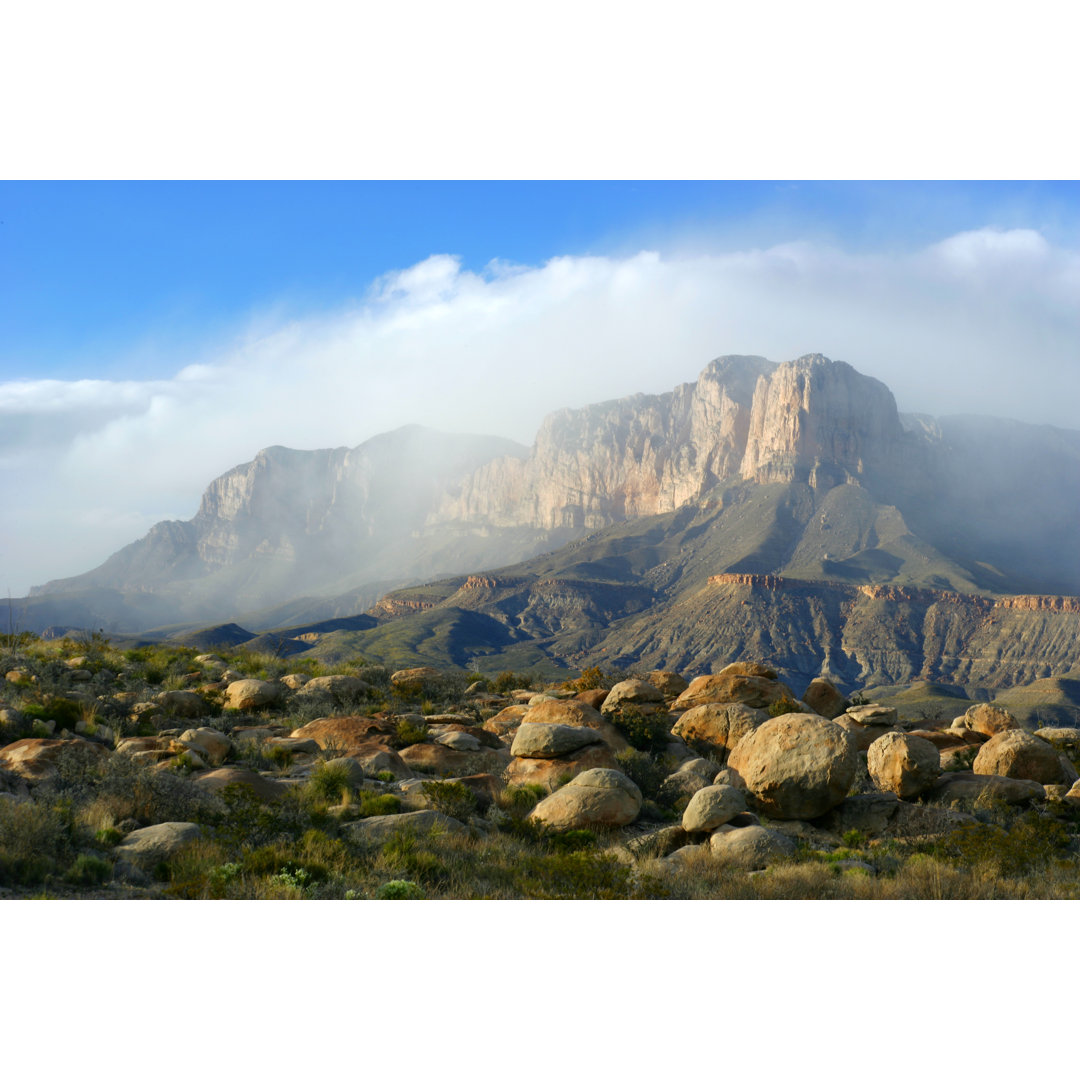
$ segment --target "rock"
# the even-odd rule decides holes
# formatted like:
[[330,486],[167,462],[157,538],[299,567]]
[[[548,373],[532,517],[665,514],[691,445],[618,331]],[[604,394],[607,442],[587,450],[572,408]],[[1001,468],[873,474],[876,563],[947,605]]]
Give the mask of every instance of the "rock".
[[187,730],[179,736],[179,742],[193,749],[211,765],[216,766],[220,765],[225,761],[232,749],[232,742],[228,737],[212,728],[202,727]]
[[778,674],[776,670],[766,665],[752,661],[736,661],[725,666],[717,674],[721,676],[737,675],[763,678],[773,680],[778,680]]
[[664,695],[661,690],[649,682],[637,679],[628,679],[615,684],[606,696],[601,709],[602,716],[618,716],[626,707],[632,707],[644,712],[654,712],[663,707]]
[[340,771],[347,779],[349,786],[354,790],[360,787],[369,774],[358,760],[349,755],[330,759],[325,762],[324,768]]
[[909,732],[914,737],[921,738],[932,743],[940,751],[971,745],[955,731],[944,731],[916,729]]
[[340,703],[351,701],[367,695],[371,688],[368,683],[357,677],[345,675],[330,675],[312,678],[305,682],[296,692],[298,698],[305,699],[323,696]]
[[953,746],[939,752],[940,766],[943,771],[969,771],[979,750],[975,747],[967,744],[962,744],[958,746]]
[[152,751],[167,750],[171,740],[167,737],[155,736],[148,736],[144,737],[131,737],[120,740],[116,746],[116,753],[131,755]]
[[391,683],[395,689],[406,692],[418,693],[428,689],[440,687],[445,683],[445,674],[432,666],[420,666],[394,672],[390,678]]
[[962,771],[955,771],[942,774],[924,795],[925,799],[946,805],[956,802],[965,802],[983,798],[1003,801],[1011,805],[1016,805],[1045,800],[1045,791],[1042,785],[1034,780],[1015,779],[997,775],[983,775]]
[[572,778],[586,771],[594,769],[619,769],[615,755],[605,744],[588,745],[576,753],[556,758],[513,757],[504,774],[509,785],[538,784],[553,792],[566,777]]
[[1080,728],[1070,727],[1045,727],[1037,729],[1033,732],[1035,736],[1048,742],[1058,750],[1063,751],[1070,750],[1075,751],[1080,750]]
[[268,706],[278,701],[282,693],[282,687],[278,684],[256,679],[242,678],[230,683],[226,690],[226,699],[228,707],[244,711],[248,711]]
[[556,830],[587,828],[616,828],[629,824],[636,819],[643,801],[641,793],[636,784],[617,770],[594,768],[585,771],[541,801],[529,814],[529,820]]
[[416,771],[447,775],[485,772],[504,769],[509,762],[509,752],[484,749],[477,751],[462,751],[435,743],[428,742],[410,745],[399,752],[401,759],[410,768]]
[[1019,729],[1006,729],[990,738],[980,749],[971,768],[976,775],[994,775],[1033,781],[1043,784],[1070,782],[1076,778],[1076,774],[1068,775],[1061,759],[1062,755],[1046,741]]
[[373,740],[389,742],[393,727],[385,722],[361,716],[339,716],[314,720],[292,731],[291,737],[295,739],[313,739],[321,749],[347,750],[353,747],[370,744]]
[[603,741],[597,729],[578,727],[563,724],[529,723],[518,727],[510,748],[512,756],[531,758],[556,758],[571,754],[589,745],[602,744]]
[[483,729],[499,736],[515,731],[520,724],[522,718],[529,709],[528,705],[513,705],[507,707],[488,719],[481,725]]
[[626,843],[626,849],[635,860],[651,858],[663,858],[692,842],[690,835],[680,826],[667,826],[641,836],[633,838]]
[[774,703],[795,698],[789,687],[774,678],[729,672],[733,665],[729,665],[727,674],[706,675],[695,678],[686,690],[682,692],[672,705],[674,711],[689,709],[702,704],[739,702],[756,709],[766,709]]
[[91,767],[108,756],[109,751],[99,743],[77,737],[61,739],[43,739],[31,738],[19,740],[0,749],[0,767],[9,771],[26,780],[37,782],[55,777],[61,765],[72,763],[84,768]]
[[741,789],[725,785],[703,787],[693,795],[682,816],[682,828],[688,832],[712,832],[746,810],[746,797]]
[[841,802],[848,793],[858,769],[858,755],[851,737],[836,723],[811,714],[786,714],[767,721],[740,741],[729,757],[728,766],[739,773],[747,788],[751,807],[769,817],[806,820],[816,818]]
[[298,690],[310,681],[311,677],[302,673],[292,673],[282,676],[278,681],[288,689]]
[[672,729],[672,733],[681,738],[689,745],[705,750],[713,755],[721,762],[726,761],[729,753],[742,738],[762,725],[769,717],[765,710],[752,708],[742,703],[719,704],[711,703],[690,708],[681,716]]
[[450,731],[434,737],[433,742],[451,749],[467,752],[474,752],[482,749],[483,745],[475,736],[461,731]]
[[868,837],[887,835],[897,836],[936,835],[973,823],[974,819],[969,815],[935,807],[905,803],[894,794],[882,792],[850,796],[826,815],[816,821],[815,825],[840,837],[854,828]]
[[156,696],[155,700],[167,714],[184,718],[195,718],[203,716],[208,710],[207,702],[196,692],[182,690],[175,690],[162,692]]
[[266,739],[263,745],[264,750],[280,749],[293,754],[316,754],[320,748],[315,739],[273,736]]
[[1074,783],[1067,793],[1065,798],[1080,800],[1080,779],[1075,783]]
[[483,773],[458,777],[452,782],[463,784],[476,796],[478,810],[483,813],[495,800],[499,794],[506,786],[505,782],[495,775],[488,773]]
[[676,697],[688,688],[689,684],[685,678],[675,672],[663,671],[653,671],[646,674],[644,678],[655,686],[661,691],[665,698]]
[[[985,703],[979,703],[968,708],[962,718],[957,718],[963,727],[992,738],[1003,731],[1017,729],[1021,727],[1016,719],[1005,709]],[[956,720],[953,725],[958,725]]]
[[283,798],[289,787],[282,783],[263,776],[251,770],[239,768],[226,767],[216,769],[202,774],[194,779],[194,784],[207,791],[218,793],[234,783],[249,788],[260,802],[273,802]]
[[151,870],[159,863],[166,861],[183,848],[198,840],[203,835],[200,825],[187,822],[166,822],[132,830],[113,850],[119,859],[143,869]]
[[395,750],[371,744],[360,744],[349,750],[347,756],[358,762],[367,776],[374,777],[381,772],[389,772],[398,780],[411,778],[416,775]]
[[467,827],[455,819],[437,811],[426,809],[416,811],[371,817],[345,824],[342,828],[348,839],[361,844],[382,844],[400,832],[424,833],[434,831],[449,833],[467,833]]
[[694,757],[682,763],[678,769],[665,778],[659,789],[660,801],[672,803],[681,798],[695,795],[699,791],[711,785],[716,771],[714,763],[700,757]]
[[893,732],[884,735],[871,744],[867,756],[867,767],[874,784],[879,790],[895,794],[902,799],[910,799],[918,796],[936,780],[941,771],[940,756],[936,747],[929,741],[905,734]]
[[812,680],[802,697],[802,701],[814,712],[828,719],[834,719],[845,712],[850,703],[831,681],[822,677],[818,677]]
[[595,709],[600,710],[609,693],[608,689],[602,688],[597,688],[580,692],[574,696],[572,700],[581,702]]
[[833,721],[847,732],[853,739],[856,749],[861,752],[867,752],[870,746],[884,735],[897,730],[890,727],[866,726],[857,722],[850,716],[843,714]]
[[866,727],[875,727],[888,728],[897,724],[897,712],[895,708],[874,703],[849,707],[844,714],[849,717],[856,723]]
[[606,745],[616,754],[629,747],[628,743],[611,722],[606,719],[595,709],[582,702],[574,701],[543,700],[529,708],[522,718],[522,724],[531,723],[561,724],[569,726],[590,728],[598,732]]
[[709,842],[711,851],[714,857],[748,870],[764,869],[794,855],[796,848],[793,842],[776,831],[760,826],[751,825],[745,828],[727,828],[713,832]]

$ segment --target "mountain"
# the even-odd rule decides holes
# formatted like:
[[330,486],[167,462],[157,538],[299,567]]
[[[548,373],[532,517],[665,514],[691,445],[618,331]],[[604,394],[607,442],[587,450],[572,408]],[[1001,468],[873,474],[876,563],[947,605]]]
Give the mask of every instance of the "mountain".
[[1007,686],[1022,679],[1064,677],[1079,668],[1080,594],[1080,432],[985,418],[901,415],[886,385],[816,353],[780,365],[756,356],[725,356],[711,362],[693,384],[551,414],[529,450],[504,441],[402,428],[350,450],[297,451],[274,447],[213,482],[192,522],[166,522],[86,575],[37,589],[30,602],[47,606],[51,622],[72,623],[79,604],[115,602],[118,621],[143,619],[142,624],[236,622],[252,633],[354,615],[368,607],[378,625],[328,631],[311,646],[326,651],[357,648],[377,659],[450,663],[655,666],[704,671],[740,656],[768,660],[796,681],[826,673],[848,686],[921,680]]

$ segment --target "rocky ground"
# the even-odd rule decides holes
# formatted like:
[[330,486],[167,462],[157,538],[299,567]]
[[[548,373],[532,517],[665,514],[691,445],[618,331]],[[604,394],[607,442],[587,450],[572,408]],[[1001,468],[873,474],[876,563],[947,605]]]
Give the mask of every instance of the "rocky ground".
[[629,678],[590,669],[573,681],[541,687],[511,672],[489,679],[425,667],[391,672],[359,660],[326,671],[303,657],[281,660],[241,650],[212,654],[165,646],[120,651],[99,637],[46,642],[25,634],[5,641],[0,666],[0,889],[5,897],[186,898],[981,898],[1080,897],[1080,729],[1026,729],[1004,709],[981,703],[948,720],[903,719],[889,706],[845,699],[827,680],[814,680],[799,697],[765,665],[739,662],[688,682],[675,672],[643,672]]

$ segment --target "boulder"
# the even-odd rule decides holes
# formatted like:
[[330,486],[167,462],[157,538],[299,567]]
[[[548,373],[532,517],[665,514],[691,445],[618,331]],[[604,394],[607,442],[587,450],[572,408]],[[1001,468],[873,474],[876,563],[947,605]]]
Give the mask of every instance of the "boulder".
[[366,695],[372,689],[368,683],[357,677],[345,675],[331,675],[312,678],[305,682],[296,692],[297,697],[302,700],[310,698],[327,697],[337,702],[349,701]]
[[418,693],[424,690],[441,686],[445,680],[444,673],[431,666],[421,666],[397,671],[390,676],[391,683],[395,689],[406,692]]
[[867,752],[870,746],[884,735],[897,730],[891,727],[866,726],[857,722],[850,715],[842,714],[833,721],[847,732],[853,740],[857,750],[861,752]]
[[577,694],[570,700],[579,701],[595,709],[600,710],[610,691],[604,688],[594,688],[594,689],[582,691]]
[[528,705],[512,705],[503,709],[495,715],[484,721],[481,728],[498,736],[508,735],[516,730],[521,723],[522,718],[529,709]]
[[865,727],[873,727],[888,728],[897,724],[898,717],[896,708],[875,703],[849,707],[844,713],[855,722]]
[[465,752],[475,752],[483,749],[483,744],[473,735],[466,732],[453,730],[435,736],[432,741],[436,744]]
[[414,771],[448,775],[500,771],[509,763],[509,753],[505,750],[482,749],[478,751],[463,751],[432,742],[412,744],[399,752],[401,760]]
[[699,791],[713,784],[716,771],[715,764],[702,757],[693,757],[681,764],[677,770],[664,779],[659,790],[659,797],[662,802],[672,803],[681,798],[693,796]]
[[299,739],[313,739],[320,748],[347,750],[352,747],[370,744],[373,740],[388,743],[392,737],[393,725],[376,719],[359,716],[339,716],[314,720],[293,731],[290,736]]
[[342,828],[348,839],[361,844],[382,844],[400,832],[424,833],[434,831],[450,833],[467,833],[467,827],[454,818],[434,810],[425,809],[410,812],[370,817],[345,824]]
[[1045,791],[1042,784],[1031,780],[1010,778],[998,775],[982,775],[964,771],[944,772],[924,795],[924,799],[945,805],[982,799],[999,800],[1014,806],[1033,802],[1045,801]]
[[953,726],[960,726],[991,738],[1000,733],[1008,730],[1019,729],[1019,722],[1006,709],[985,703],[981,703],[970,706],[964,714],[953,721]]
[[381,772],[390,772],[396,780],[412,778],[415,774],[396,750],[373,743],[367,744],[357,744],[347,751],[346,756],[358,762],[367,776],[374,777]]
[[751,825],[744,828],[723,827],[712,833],[709,843],[713,856],[725,862],[749,870],[764,869],[795,854],[796,847],[792,841],[776,831],[757,825]]
[[802,697],[802,701],[814,712],[828,719],[834,719],[843,713],[848,708],[850,703],[831,681],[822,677],[818,677],[812,680]]
[[522,719],[522,724],[533,723],[560,724],[569,726],[590,728],[599,733],[603,741],[613,752],[617,753],[628,748],[629,744],[610,721],[606,719],[598,710],[582,702],[572,700],[564,701],[545,699],[529,707]]
[[602,744],[603,740],[596,729],[579,727],[562,724],[528,723],[518,727],[510,748],[512,756],[531,758],[557,758],[571,754],[589,745]]
[[632,858],[639,860],[651,858],[663,858],[692,842],[690,835],[680,826],[673,825],[661,828],[647,834],[633,838],[626,843],[626,849]]
[[867,758],[867,767],[874,784],[880,791],[893,793],[902,799],[910,799],[918,796],[936,780],[941,771],[939,750],[930,742],[904,733],[892,732],[879,737],[869,748]]
[[673,711],[685,710],[702,704],[739,702],[756,709],[765,709],[777,702],[795,699],[792,690],[777,679],[758,675],[744,674],[730,671],[736,665],[730,665],[723,673],[712,675],[700,676],[692,680],[688,688],[679,695],[672,706]]
[[280,683],[287,688],[293,690],[298,690],[310,681],[311,677],[302,673],[291,673],[283,676],[279,679]]
[[970,815],[940,808],[903,802],[894,793],[874,792],[849,797],[826,815],[816,821],[815,825],[839,837],[854,829],[870,837],[885,835],[895,836],[936,835],[970,824],[975,820]]
[[155,700],[167,714],[184,718],[196,718],[205,715],[208,710],[208,705],[204,698],[192,691],[177,690],[163,692],[157,695]]
[[586,771],[594,769],[619,769],[615,755],[606,745],[600,743],[587,746],[575,753],[556,758],[514,757],[505,770],[506,781],[510,785],[538,784],[551,791],[555,791],[567,777],[572,778]]
[[166,822],[133,830],[113,849],[119,859],[142,869],[151,869],[201,837],[203,831],[199,825],[187,822]]
[[1070,727],[1045,727],[1037,729],[1033,732],[1035,736],[1048,742],[1059,751],[1080,751],[1080,728]]
[[750,806],[768,817],[805,820],[816,818],[837,805],[846,797],[856,775],[859,759],[853,740],[839,725],[816,715],[804,714],[786,714],[767,721],[740,741],[729,757],[728,766],[739,774],[748,789]]
[[662,691],[651,683],[640,679],[628,679],[615,684],[606,696],[601,707],[601,713],[606,716],[617,715],[625,708],[630,707],[646,712],[654,712],[663,707],[664,695]]
[[663,671],[653,671],[646,674],[644,678],[655,686],[661,691],[665,698],[676,697],[688,688],[689,684],[685,678],[675,672]]
[[248,788],[260,802],[273,802],[282,798],[288,790],[287,785],[263,776],[251,770],[239,768],[225,767],[203,773],[194,779],[194,784],[207,791],[216,793],[235,783]]
[[26,780],[35,782],[50,779],[56,775],[61,765],[71,764],[82,768],[90,767],[106,758],[110,752],[101,744],[78,737],[62,739],[43,739],[31,738],[19,740],[4,747],[0,752],[0,767],[9,771]]
[[188,747],[194,750],[208,763],[213,766],[219,766],[225,761],[232,749],[232,742],[228,737],[212,728],[202,727],[195,729],[188,729],[180,735],[178,741]]
[[682,816],[682,827],[687,833],[702,832],[711,832],[730,821],[738,815],[746,810],[746,797],[741,789],[725,785],[715,785],[702,788],[693,795]]
[[672,727],[672,733],[681,738],[688,744],[712,754],[720,762],[726,761],[729,753],[742,738],[762,725],[769,717],[765,710],[752,708],[742,703],[719,704],[711,703],[689,708]]
[[278,684],[256,679],[242,678],[230,683],[226,690],[226,702],[228,707],[244,711],[248,711],[265,707],[273,704],[279,700],[282,694],[282,687]]
[[1062,754],[1046,741],[1019,729],[1006,729],[990,738],[980,749],[971,768],[976,775],[994,775],[1033,781],[1043,784],[1070,783],[1076,779],[1076,774]]
[[555,830],[586,828],[615,828],[627,825],[636,819],[643,801],[641,793],[636,784],[622,773],[611,769],[593,768],[578,774],[570,782],[542,800],[529,814],[529,820]]
[[778,679],[778,674],[776,670],[762,663],[751,661],[736,661],[725,666],[717,674],[722,676],[735,675],[757,677],[773,680]]

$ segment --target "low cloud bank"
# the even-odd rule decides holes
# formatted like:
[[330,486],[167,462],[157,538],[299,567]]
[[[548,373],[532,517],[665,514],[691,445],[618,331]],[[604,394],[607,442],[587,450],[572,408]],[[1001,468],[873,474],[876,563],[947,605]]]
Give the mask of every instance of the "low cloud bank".
[[988,414],[1080,428],[1080,253],[1053,247],[1037,231],[984,229],[952,236],[922,251],[900,254],[857,254],[809,243],[704,255],[640,253],[629,257],[558,257],[537,268],[494,262],[481,273],[467,272],[453,256],[439,255],[377,279],[362,300],[316,317],[260,329],[205,353],[206,361],[181,369],[173,378],[145,381],[23,380],[0,383],[0,476],[7,522],[0,546],[6,577],[0,585],[21,596],[30,585],[88,570],[162,518],[190,518],[207,482],[267,444],[305,448],[357,444],[377,433],[414,422],[445,430],[500,434],[528,444],[547,411],[640,392],[662,392],[694,378],[709,359],[722,353],[755,353],[780,361],[818,351],[887,382],[905,411]]

